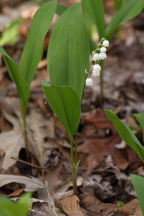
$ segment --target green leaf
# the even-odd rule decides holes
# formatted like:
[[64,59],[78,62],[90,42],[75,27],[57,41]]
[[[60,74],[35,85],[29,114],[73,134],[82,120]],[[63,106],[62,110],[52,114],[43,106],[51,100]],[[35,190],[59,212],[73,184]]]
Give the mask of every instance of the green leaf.
[[56,10],[57,3],[56,0],[54,0],[50,2],[46,4],[45,4],[38,10],[33,19],[32,22],[28,36],[24,49],[21,59],[20,63],[20,67],[23,75],[26,81],[30,84],[36,71],[37,66],[42,57],[43,43],[46,33],[47,33],[52,21],[54,14]]
[[19,97],[22,111],[22,114],[23,120],[25,119],[26,109],[28,103],[29,95],[29,87],[27,83],[23,77],[22,73],[21,73],[20,69],[13,59],[9,56],[8,55],[2,47],[0,47],[0,52],[4,57],[4,59],[8,69],[8,72],[11,78],[15,83],[16,84]]
[[64,13],[67,8],[68,7],[63,6],[65,5],[58,4],[57,7],[56,12],[59,16],[63,13]]
[[4,197],[1,196],[0,199],[0,216],[27,216],[27,215],[29,211],[29,209],[31,205],[30,197],[31,197],[30,193],[26,193],[28,194],[23,195],[20,200],[16,203],[15,203],[8,198]]
[[[68,8],[66,6],[59,4],[57,4],[56,12],[59,16]],[[40,6],[42,6],[48,3],[46,2],[38,2],[36,3]]]
[[80,119],[80,100],[78,96],[75,92],[71,87],[58,87],[50,85],[47,83],[43,81],[42,84],[43,90],[48,101],[50,105],[56,114],[70,136],[72,136],[75,132],[77,129]]
[[80,100],[82,96],[85,83],[85,77],[86,79],[85,70],[89,68],[89,41],[87,33],[85,27],[83,19],[82,14],[80,3],[77,3],[69,8],[62,14],[54,27],[50,40],[48,52],[48,71],[50,76],[51,84],[55,86],[67,86],[71,87],[76,91],[79,96]]
[[98,32],[99,34],[99,40],[101,40],[105,35],[105,29],[104,14],[104,10],[103,1],[101,0],[82,0],[82,4],[86,13],[87,13],[92,20],[95,24]]
[[136,16],[143,10],[144,6],[144,1],[142,0],[129,0],[125,1],[121,8],[112,19],[106,31],[106,37],[109,39],[111,39],[113,35],[120,25],[135,17]]
[[15,20],[9,23],[8,25],[3,31],[1,35],[0,42],[0,46],[2,46],[6,44],[8,44],[15,45],[18,39],[19,31],[19,27],[22,22],[22,19],[18,19],[16,20]]
[[143,215],[144,215],[144,177],[143,177],[136,175],[131,175],[132,182],[136,192],[140,205]]
[[138,114],[134,114],[134,116],[139,123],[142,129],[144,129],[144,113],[136,113]]
[[122,4],[124,0],[113,0],[116,10],[119,10],[120,9]]
[[144,163],[144,149],[141,144],[137,138],[130,129],[129,127],[124,124],[124,122],[123,122],[118,118],[116,114],[115,115],[112,111],[108,110],[105,110],[106,116],[107,116],[109,120],[111,120],[120,136],[129,146],[129,147],[133,149],[141,159]]

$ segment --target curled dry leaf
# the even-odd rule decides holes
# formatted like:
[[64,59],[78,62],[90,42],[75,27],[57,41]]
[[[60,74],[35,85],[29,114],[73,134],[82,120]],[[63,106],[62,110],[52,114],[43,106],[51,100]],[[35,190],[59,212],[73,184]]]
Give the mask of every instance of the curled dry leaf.
[[24,191],[27,191],[32,192],[37,191],[44,188],[44,185],[42,181],[41,181],[37,178],[31,178],[23,176],[12,175],[4,174],[0,174],[0,187],[1,187],[10,183],[17,183],[24,184],[25,186]]

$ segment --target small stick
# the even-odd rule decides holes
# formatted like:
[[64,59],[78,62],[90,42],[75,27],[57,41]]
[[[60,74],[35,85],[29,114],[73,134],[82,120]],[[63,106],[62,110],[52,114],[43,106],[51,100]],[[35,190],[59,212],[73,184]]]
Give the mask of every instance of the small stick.
[[27,162],[23,160],[17,158],[11,157],[11,159],[13,159],[17,161],[30,166],[33,167],[40,169],[46,169],[46,168],[38,166],[38,165],[33,164],[29,162]]
[[48,182],[44,181],[45,183],[46,188],[48,196],[50,202],[50,206],[55,216],[58,216],[54,208],[54,206],[52,202],[50,194],[48,188]]

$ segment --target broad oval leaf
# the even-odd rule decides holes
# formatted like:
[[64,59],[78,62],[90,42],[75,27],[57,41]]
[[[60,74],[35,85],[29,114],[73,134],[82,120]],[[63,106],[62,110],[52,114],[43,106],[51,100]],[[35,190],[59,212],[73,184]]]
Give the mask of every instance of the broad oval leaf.
[[136,192],[140,205],[143,215],[144,215],[144,177],[136,175],[131,175],[132,183]]
[[85,27],[83,19],[82,14],[80,3],[77,3],[69,8],[62,14],[54,27],[51,37],[48,52],[48,71],[50,76],[51,84],[55,86],[68,86],[73,88],[77,93],[81,99],[83,92],[86,77],[85,73],[85,69],[89,69],[89,41],[87,33]]
[[101,40],[105,35],[105,30],[104,13],[103,0],[82,0],[82,4],[86,13],[87,13],[92,20],[95,24],[98,32],[99,34],[99,40]]
[[58,1],[54,0],[50,2],[43,5],[36,13],[32,21],[32,22],[28,36],[21,59],[20,63],[20,67],[23,75],[26,81],[30,84],[36,71],[37,66],[42,56],[43,44],[44,39],[46,34],[47,33],[52,21],[54,14],[56,10],[57,2]]
[[53,86],[43,81],[42,84],[43,90],[46,97],[50,105],[56,114],[68,133],[71,137],[76,131],[80,120],[80,112],[81,108],[80,107],[80,101],[79,97],[71,87],[59,87]]
[[[29,87],[22,74],[20,70],[20,69],[16,63],[5,51],[1,46],[0,48],[0,52],[4,57],[5,62],[7,66],[8,72],[11,78],[15,83],[16,84],[19,97],[22,111],[23,122],[25,122],[25,118],[27,103],[28,105],[29,96],[30,92],[29,91]],[[24,126],[25,128],[25,125]]]
[[114,33],[118,28],[120,25],[133,18],[136,16],[143,10],[144,6],[144,0],[126,0],[119,11],[116,14],[112,19],[108,26],[107,30],[106,31],[106,37],[109,39],[111,39]]
[[107,116],[109,120],[111,120],[120,136],[129,146],[129,147],[133,149],[141,159],[144,163],[144,149],[141,144],[137,138],[130,129],[127,125],[118,118],[116,114],[109,110],[105,110],[106,116]]

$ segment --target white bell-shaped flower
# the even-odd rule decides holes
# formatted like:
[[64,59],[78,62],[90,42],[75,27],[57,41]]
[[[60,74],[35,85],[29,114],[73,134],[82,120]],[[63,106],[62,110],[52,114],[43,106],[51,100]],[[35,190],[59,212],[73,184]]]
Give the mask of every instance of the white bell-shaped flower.
[[86,86],[92,86],[93,84],[93,80],[91,78],[87,78],[86,81]]
[[99,54],[97,53],[96,52],[93,56],[93,61],[95,61],[99,60]]
[[101,47],[100,50],[101,53],[106,53],[107,50],[106,47]]
[[99,59],[102,60],[106,59],[107,57],[106,53],[100,53],[99,55]]
[[109,47],[109,41],[108,40],[104,40],[103,43],[104,48],[105,47]]

